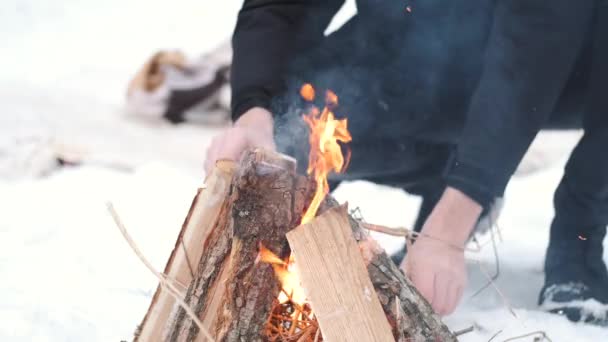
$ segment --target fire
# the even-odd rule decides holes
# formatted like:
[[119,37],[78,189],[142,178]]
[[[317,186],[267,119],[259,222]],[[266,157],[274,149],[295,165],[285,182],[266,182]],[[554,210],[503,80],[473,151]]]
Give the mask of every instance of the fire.
[[278,299],[281,304],[291,300],[293,302],[300,305],[306,304],[306,297],[302,288],[298,274],[295,268],[295,264],[292,256],[286,261],[280,258],[267,248],[260,244],[260,248],[258,258],[260,261],[271,264],[278,279],[282,287],[282,291],[279,296]]
[[[310,135],[309,139],[310,147],[308,174],[313,176],[317,185],[315,194],[308,209],[302,219],[302,224],[306,223],[314,218],[321,203],[329,191],[329,186],[327,180],[328,175],[332,170],[339,173],[345,169],[348,158],[344,157],[339,142],[346,143],[350,142],[352,138],[347,128],[347,119],[336,119],[332,110],[338,105],[338,98],[336,94],[330,90],[327,90],[325,100],[326,104],[322,111],[313,106],[308,113],[303,116],[303,120],[308,124],[310,131]],[[309,84],[305,84],[301,89],[300,93],[305,100],[310,101],[314,100],[315,89]]]
[[[311,106],[309,112],[303,116],[303,120],[308,124],[310,131],[309,141],[310,145],[309,163],[307,173],[313,176],[316,183],[316,190],[313,198],[301,221],[302,224],[307,223],[315,217],[319,207],[329,190],[327,178],[331,171],[342,172],[348,163],[349,155],[343,156],[340,143],[349,143],[352,139],[347,127],[347,119],[336,119],[333,111],[338,104],[338,96],[329,89],[325,94],[325,107],[320,111],[316,106]],[[261,243],[257,261],[271,264],[282,288],[281,292],[277,298],[279,303],[278,315],[274,308],[270,316],[267,335],[273,340],[278,336],[285,337],[281,331],[287,330],[287,336],[291,338],[310,328],[319,329],[316,324],[311,323],[314,318],[314,314],[308,303],[300,281],[293,255],[284,260],[265,247]],[[313,102],[317,93],[311,84],[304,84],[300,90],[300,94],[305,101]]]

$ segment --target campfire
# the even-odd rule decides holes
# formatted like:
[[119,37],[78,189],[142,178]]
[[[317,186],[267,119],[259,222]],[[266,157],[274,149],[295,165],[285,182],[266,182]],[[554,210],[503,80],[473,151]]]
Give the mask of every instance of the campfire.
[[325,91],[322,110],[313,104],[320,99],[312,85],[304,84],[299,93],[308,103],[303,118],[310,130],[308,176],[297,175],[294,159],[277,153],[263,150],[247,151],[240,162],[220,161],[206,180],[206,188],[200,190],[194,200],[164,272],[164,277],[182,285],[184,295],[176,298],[177,289],[167,292],[159,285],[148,311],[136,334],[136,341],[323,341],[456,341],[455,337],[433,312],[430,306],[365,230],[363,225],[349,215],[346,206],[340,206],[329,196],[328,175],[332,172],[342,172],[348,164],[350,153],[345,145],[351,141],[346,119],[338,119],[334,113],[339,97],[331,90]]

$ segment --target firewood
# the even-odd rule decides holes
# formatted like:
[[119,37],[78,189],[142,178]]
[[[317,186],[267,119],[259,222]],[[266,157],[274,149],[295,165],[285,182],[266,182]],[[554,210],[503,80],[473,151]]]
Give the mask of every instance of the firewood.
[[324,339],[328,341],[394,341],[391,328],[368,275],[367,269],[356,241],[354,240],[346,211],[342,207],[331,209],[307,224],[302,225],[286,234],[287,236],[301,281],[319,323]]
[[[281,287],[274,273],[273,266],[258,259],[261,245],[284,260],[290,252],[286,234],[298,225],[314,191],[315,181],[296,175],[295,160],[273,152],[258,150],[247,152],[239,164],[219,164],[211,177],[221,175],[207,180],[207,188],[196,196],[165,272],[171,278],[188,286],[184,299],[216,341],[265,341],[271,312],[276,306]],[[314,231],[301,233],[322,246],[329,244],[349,246],[348,252],[353,260],[348,260],[344,251],[336,251],[329,247],[318,250],[319,254],[336,255],[338,259],[332,263],[326,262],[327,270],[312,264],[320,260],[301,261],[309,270],[327,273],[342,268],[341,273],[354,274],[359,286],[370,288],[371,304],[358,302],[361,288],[342,284],[335,291],[347,293],[359,290],[359,296],[344,298],[345,302],[357,305],[351,324],[364,325],[355,327],[352,335],[354,340],[437,341],[456,341],[454,336],[405,276],[368,234],[358,221],[346,214],[329,195],[320,209],[320,215],[310,223],[323,231],[325,235],[318,235]],[[204,336],[181,307],[158,290],[136,338],[142,341],[205,341]],[[315,302],[319,300],[319,322],[313,321],[315,341],[323,334],[324,340],[332,340],[333,334],[346,324],[342,319],[337,324],[326,313],[333,298],[323,298],[323,288],[314,288],[310,304],[316,316]],[[359,245],[359,252],[354,253],[347,234],[341,230],[333,231],[334,224],[326,224],[324,215],[338,215],[343,229],[348,221],[352,236]],[[371,326],[384,332],[371,331],[375,339],[370,339],[357,329],[367,329]],[[297,338],[312,338],[312,331]],[[367,284],[361,266],[367,268]],[[378,315],[378,302],[385,313]],[[301,249],[295,241],[294,253]],[[324,237],[331,232],[333,241]],[[325,318],[332,322],[328,327]]]
[[[285,257],[289,251],[285,233],[299,224],[309,191],[306,179],[295,174],[295,160],[275,153],[260,150],[246,153],[239,165],[232,181],[229,197],[221,209],[217,221],[204,241],[205,251],[198,261],[196,276],[191,283],[186,296],[186,301],[194,310],[217,341],[262,341],[262,335],[270,310],[280,291],[280,287],[271,265],[256,261],[260,243],[277,255]],[[185,341],[202,340],[197,328],[180,308],[173,320],[169,322],[167,341]]]
[[[236,163],[229,161],[219,161],[214,169],[205,181],[205,188],[198,191],[193,201],[189,212],[182,227],[174,248],[163,272],[169,280],[187,286],[197,277],[198,263],[205,248],[201,242],[205,241],[211,230],[218,220],[220,211],[226,202]],[[149,308],[136,334],[135,340],[148,341],[161,340],[165,332],[165,326],[176,306],[175,299],[159,285],[154,295]]]
[[[358,243],[361,254],[367,266],[367,270],[379,300],[392,327],[395,340],[399,342],[414,341],[457,341],[456,337],[433,311],[431,306],[417,290],[411,282],[377,243],[364,229],[360,222],[348,215],[349,221],[353,236]],[[338,206],[337,202],[329,196],[320,211],[324,212]]]

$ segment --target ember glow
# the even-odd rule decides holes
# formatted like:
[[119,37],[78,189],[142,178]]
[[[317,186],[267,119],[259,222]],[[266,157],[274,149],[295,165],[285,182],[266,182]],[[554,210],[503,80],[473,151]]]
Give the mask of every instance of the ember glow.
[[[327,90],[325,98],[326,105],[321,112],[317,107],[312,106],[308,113],[303,116],[303,120],[308,124],[310,131],[309,141],[310,145],[309,163],[307,172],[314,177],[316,184],[316,189],[315,194],[309,206],[302,219],[302,224],[307,223],[315,217],[318,209],[325,196],[329,191],[329,187],[327,179],[328,175],[332,171],[339,173],[343,171],[348,163],[348,158],[343,155],[339,142],[344,143],[350,142],[352,138],[347,128],[347,119],[336,119],[332,110],[338,105],[338,98],[336,94],[330,90]],[[305,84],[301,89],[300,93],[305,100],[313,102],[315,93],[314,88],[309,84]]]
[[295,269],[295,264],[292,256],[286,261],[280,258],[271,251],[262,245],[261,244],[258,256],[260,261],[271,264],[282,288],[281,294],[280,292],[278,299],[280,303],[284,303],[288,301],[291,301],[302,306],[306,301],[306,297],[303,289],[301,286],[299,276]]

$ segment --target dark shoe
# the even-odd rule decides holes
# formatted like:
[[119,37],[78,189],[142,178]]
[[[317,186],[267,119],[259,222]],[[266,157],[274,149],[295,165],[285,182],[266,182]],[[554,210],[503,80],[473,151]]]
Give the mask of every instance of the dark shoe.
[[547,252],[545,264],[545,284],[540,292],[539,303],[541,309],[566,316],[570,320],[576,322],[583,322],[601,325],[608,325],[608,270],[603,260],[603,242],[606,231],[605,227],[587,230],[586,235],[578,235],[574,229],[562,229],[554,223],[551,240]]
[[[598,301],[599,296],[596,292],[601,289],[597,286],[590,287],[582,283],[572,283],[562,283],[549,285],[545,285],[541,291],[539,300],[541,309],[553,313],[564,316],[569,320],[573,322],[581,322],[605,326],[608,326],[608,303]],[[604,284],[603,292],[608,284]]]

